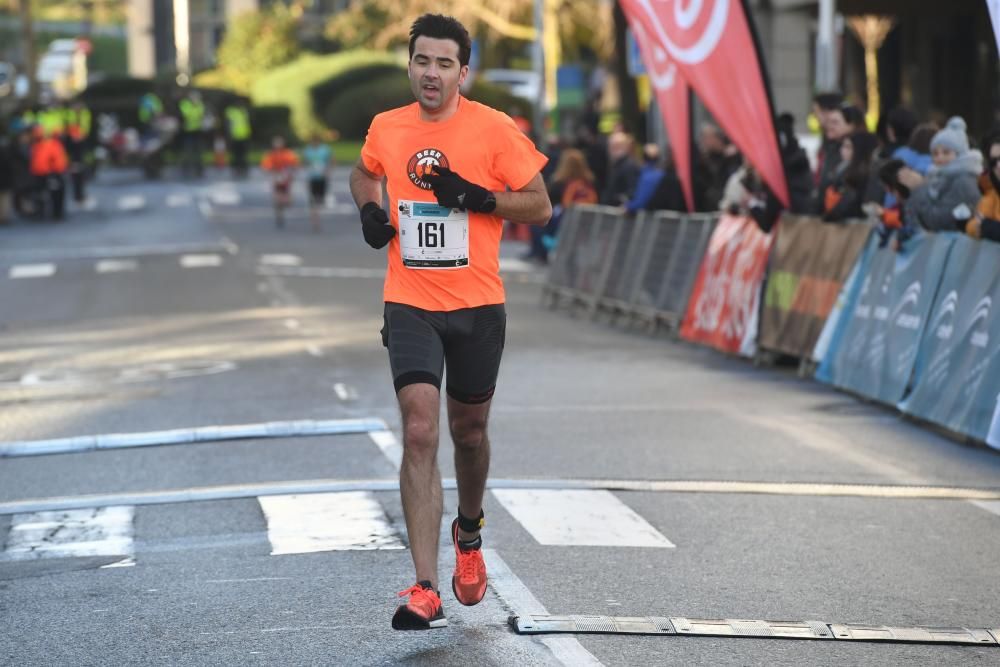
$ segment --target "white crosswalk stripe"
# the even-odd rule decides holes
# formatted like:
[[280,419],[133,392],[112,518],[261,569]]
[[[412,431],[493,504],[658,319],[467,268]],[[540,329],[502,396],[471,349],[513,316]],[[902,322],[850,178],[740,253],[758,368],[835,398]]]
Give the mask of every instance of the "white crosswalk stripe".
[[135,271],[138,267],[138,262],[134,260],[101,260],[96,263],[95,268],[98,273],[102,274],[124,272]]
[[146,204],[146,199],[141,195],[128,195],[121,197],[118,201],[118,208],[122,211],[136,211],[145,208]]
[[644,519],[608,491],[600,490],[493,489],[493,494],[511,515],[542,545],[671,548],[675,546]]
[[192,254],[180,256],[180,265],[185,268],[215,267],[222,265],[222,257],[216,254]]
[[404,546],[389,523],[381,506],[370,492],[334,493],[259,497],[259,502],[268,522],[268,535],[272,548],[271,555],[277,555],[344,550],[404,549]]
[[166,205],[170,208],[176,208],[188,206],[193,203],[193,199],[192,195],[185,193],[174,193],[167,196],[166,201]]
[[134,507],[128,506],[118,506],[89,509],[31,513],[14,515],[3,555],[6,559],[21,560],[64,557],[113,556],[131,557],[134,553],[133,530]]
[[293,254],[264,254],[259,259],[259,265],[276,266],[300,266],[302,263],[302,258]]
[[11,267],[9,271],[9,277],[14,279],[48,277],[55,274],[56,268],[55,264],[47,263],[37,264],[16,265]]

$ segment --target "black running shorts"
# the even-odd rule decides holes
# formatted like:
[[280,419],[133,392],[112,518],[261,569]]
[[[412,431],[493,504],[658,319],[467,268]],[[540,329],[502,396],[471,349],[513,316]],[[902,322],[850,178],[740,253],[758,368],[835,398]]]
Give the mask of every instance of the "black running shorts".
[[316,204],[322,204],[325,200],[327,189],[327,180],[324,178],[311,178],[309,181],[309,186],[310,200]]
[[398,303],[387,302],[384,309],[383,344],[388,350],[395,391],[414,383],[429,383],[440,389],[444,367],[447,367],[447,394],[455,400],[467,404],[483,403],[491,399],[495,389],[505,338],[506,313],[503,304],[491,305],[445,312],[429,311]]

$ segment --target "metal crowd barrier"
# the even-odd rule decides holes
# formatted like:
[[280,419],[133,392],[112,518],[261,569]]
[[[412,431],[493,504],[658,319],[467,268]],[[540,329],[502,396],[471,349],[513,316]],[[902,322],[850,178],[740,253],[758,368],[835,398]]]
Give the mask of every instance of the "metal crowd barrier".
[[643,212],[628,218],[621,209],[603,206],[577,206],[565,212],[558,243],[543,292],[544,297],[552,308],[565,304],[574,310],[581,309],[593,318],[603,314],[644,322],[652,329],[664,323],[673,330],[679,328],[705,250],[718,219],[718,214],[687,214],[667,211]]

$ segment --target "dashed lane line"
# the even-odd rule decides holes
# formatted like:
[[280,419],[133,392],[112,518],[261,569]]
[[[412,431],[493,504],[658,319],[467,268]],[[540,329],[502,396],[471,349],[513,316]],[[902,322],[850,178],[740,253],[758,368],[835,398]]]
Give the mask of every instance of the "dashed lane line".
[[225,252],[233,255],[239,249],[229,238],[224,238],[220,241],[134,245],[64,248],[31,248],[16,250],[0,250],[0,259],[22,260],[32,260],[95,259],[171,255],[191,253]]
[[96,272],[102,274],[125,272],[135,271],[138,267],[138,262],[134,260],[119,260],[108,259],[98,261],[95,266]]
[[56,270],[55,264],[49,263],[42,263],[38,264],[34,264],[16,265],[9,268],[9,278],[14,279],[36,278],[49,277],[55,274]]
[[293,254],[265,254],[260,256],[259,261],[259,265],[272,266],[300,266],[302,263],[302,258]]
[[192,268],[215,267],[221,266],[222,262],[222,258],[216,254],[190,254],[188,255],[182,255],[179,260],[180,265],[184,268]]

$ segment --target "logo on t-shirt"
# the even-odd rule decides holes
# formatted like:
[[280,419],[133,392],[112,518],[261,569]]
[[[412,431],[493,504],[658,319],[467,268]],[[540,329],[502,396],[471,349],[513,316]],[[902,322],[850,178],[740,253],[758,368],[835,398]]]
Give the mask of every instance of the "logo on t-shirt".
[[408,176],[412,183],[423,189],[427,190],[431,190],[431,185],[422,179],[429,173],[432,167],[441,166],[439,167],[451,168],[448,159],[439,149],[427,148],[419,151],[410,158],[407,165]]

